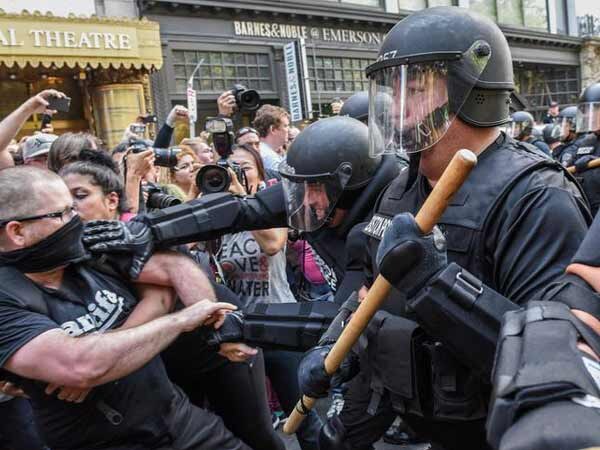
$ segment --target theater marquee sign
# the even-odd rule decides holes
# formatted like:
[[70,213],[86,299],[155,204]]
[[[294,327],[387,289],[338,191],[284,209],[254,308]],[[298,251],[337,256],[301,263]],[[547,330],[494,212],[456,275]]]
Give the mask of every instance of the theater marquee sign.
[[40,64],[47,67],[50,65],[61,66],[66,63],[69,67],[90,65],[93,67],[106,66],[160,67],[162,63],[162,57],[158,24],[145,20],[101,18],[58,17],[36,13],[8,14],[0,11],[0,56],[4,64],[8,66],[15,64],[22,67],[28,63],[36,68]]
[[234,35],[241,36],[259,37],[270,39],[283,39],[287,40],[300,38],[319,41],[377,47],[381,44],[384,34],[375,32],[323,27],[318,27],[280,23],[244,21],[233,21]]

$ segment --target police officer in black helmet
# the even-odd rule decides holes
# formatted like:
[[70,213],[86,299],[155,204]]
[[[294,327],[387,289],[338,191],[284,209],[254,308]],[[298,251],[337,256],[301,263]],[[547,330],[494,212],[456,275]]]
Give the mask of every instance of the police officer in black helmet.
[[509,131],[510,136],[517,140],[531,144],[540,149],[541,151],[550,156],[551,154],[549,146],[539,137],[535,135],[534,130],[535,121],[533,116],[527,111],[519,111],[511,114],[511,121]]
[[572,166],[577,158],[576,154],[579,146],[580,140],[576,132],[576,126],[577,106],[571,106],[563,109],[560,113],[561,120],[559,123],[561,128],[560,137],[562,144],[555,149],[553,156],[565,167]]
[[580,182],[587,196],[591,206],[592,212],[595,215],[600,205],[600,168],[588,168],[588,164],[595,159],[600,158],[600,83],[595,83],[586,88],[583,92],[580,98],[577,106],[576,121],[576,126],[577,138],[574,142],[570,153],[574,155],[572,165],[574,165],[576,170],[576,177]]
[[[351,379],[342,414],[327,423],[321,435],[320,449],[371,449],[398,412],[419,435],[428,437],[446,449],[486,449],[485,425],[490,378],[478,374],[443,343],[420,329],[415,316],[406,306],[449,261],[457,263],[474,277],[517,303],[526,302],[554,278],[559,276],[582,240],[590,217],[583,195],[563,168],[533,147],[500,133],[499,126],[509,121],[509,100],[513,85],[511,57],[505,37],[493,22],[463,8],[439,7],[416,12],[397,24],[385,38],[377,61],[366,70],[371,82],[369,119],[373,155],[401,148],[411,155],[410,170],[401,173],[378,199],[372,219],[364,230],[369,236],[366,267],[373,279],[380,271],[395,287],[381,310],[372,320],[366,333],[366,352],[359,343],[358,357],[349,357],[346,365],[355,366],[358,359],[361,372],[344,370],[336,375]],[[440,234],[422,237],[410,213],[415,215],[454,154],[463,147],[476,152],[480,160],[439,221]],[[325,375],[324,361],[332,342],[322,342],[321,346],[308,352],[299,369],[301,387],[308,396],[323,397],[331,379]],[[408,264],[396,258],[393,250],[404,244],[419,246],[427,263]],[[383,111],[374,98],[383,92],[394,99]],[[470,289],[479,294],[479,287],[458,285],[452,294]],[[467,273],[461,272],[451,280],[460,284]],[[553,223],[552,232],[544,232],[547,223]],[[492,348],[486,358],[494,358]]]

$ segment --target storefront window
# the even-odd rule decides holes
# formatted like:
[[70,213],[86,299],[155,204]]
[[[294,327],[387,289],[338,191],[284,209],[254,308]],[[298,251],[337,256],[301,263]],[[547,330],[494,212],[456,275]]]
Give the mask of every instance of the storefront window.
[[522,0],[497,0],[498,10],[498,22],[502,24],[511,25],[524,26],[523,11],[523,5]]
[[523,8],[524,14],[525,26],[530,27],[536,28],[547,29],[548,25],[548,14],[546,0],[523,0]]
[[576,103],[580,90],[580,84],[578,72],[578,68],[570,66],[557,66],[525,64],[514,67],[514,72],[516,88],[517,92],[526,99],[529,106],[529,110],[534,113],[538,119],[547,108],[551,101],[556,101],[562,106]]
[[204,60],[194,79],[194,88],[200,92],[220,93],[238,83],[262,91],[274,91],[270,59],[268,54],[221,52],[191,51],[173,51],[175,82],[175,88],[178,93],[186,93],[187,82],[198,62]]
[[479,13],[488,17],[494,20],[497,20],[496,0],[470,0],[469,5],[469,9]]
[[339,92],[350,93],[367,90],[368,86],[367,80],[365,76],[365,68],[374,61],[373,60],[364,58],[344,58],[317,56],[308,58],[308,67],[311,86],[311,91],[314,93],[322,92],[333,93]]
[[458,4],[457,2],[452,0],[398,0],[398,5],[401,10],[415,11],[423,9],[430,7],[441,6],[450,6]]
[[[512,26],[522,26],[547,30],[548,28],[548,13],[546,0],[469,0],[469,8],[492,19],[500,24]],[[399,0],[413,2],[419,0]]]

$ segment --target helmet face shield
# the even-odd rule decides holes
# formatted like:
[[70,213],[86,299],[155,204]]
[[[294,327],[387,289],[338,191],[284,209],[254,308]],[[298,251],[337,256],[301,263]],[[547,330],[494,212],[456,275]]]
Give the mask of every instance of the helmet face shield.
[[511,137],[515,139],[520,139],[525,135],[528,130],[530,133],[534,123],[528,122],[518,122],[512,121],[514,122],[509,123],[507,127],[507,134]]
[[582,103],[577,106],[576,125],[576,129],[577,133],[593,132],[600,130],[600,102],[585,102],[587,103]]
[[342,163],[335,172],[316,175],[303,176],[295,173],[294,169],[284,162],[280,163],[279,170],[282,176],[282,182],[285,195],[286,207],[289,226],[297,230],[310,232],[320,228],[327,220],[343,193],[344,189],[351,177],[352,171],[349,164]]
[[[369,112],[370,152],[372,156],[402,152],[409,154],[422,151],[436,144],[444,135],[480,77],[491,55],[489,49],[485,56],[473,49],[481,47],[482,43],[478,41],[465,54],[439,55],[440,59],[402,64],[400,59],[396,65],[394,60],[386,60],[373,64],[381,66],[370,71]],[[380,101],[383,97],[389,101]]]
[[568,117],[563,117],[563,118],[560,125],[560,140],[563,141],[567,140],[571,132],[574,131],[574,125],[573,120],[575,119]]

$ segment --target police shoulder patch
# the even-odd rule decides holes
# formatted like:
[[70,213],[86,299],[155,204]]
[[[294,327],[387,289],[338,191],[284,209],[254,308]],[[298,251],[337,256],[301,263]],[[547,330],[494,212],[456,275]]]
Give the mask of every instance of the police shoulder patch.
[[585,146],[583,147],[579,147],[577,151],[577,155],[586,155],[590,154],[594,151],[594,147],[592,146]]
[[382,239],[383,235],[392,222],[392,218],[388,216],[380,214],[375,214],[367,225],[364,229],[363,232],[369,236],[374,238],[378,240]]

